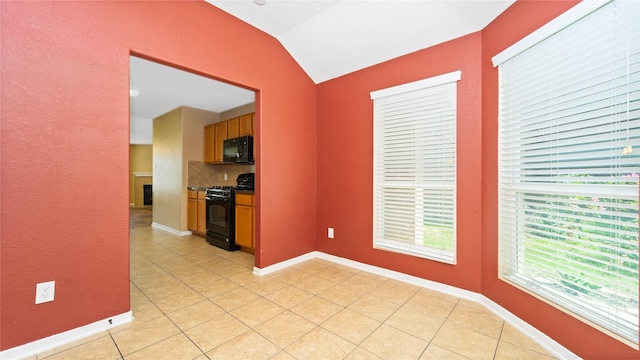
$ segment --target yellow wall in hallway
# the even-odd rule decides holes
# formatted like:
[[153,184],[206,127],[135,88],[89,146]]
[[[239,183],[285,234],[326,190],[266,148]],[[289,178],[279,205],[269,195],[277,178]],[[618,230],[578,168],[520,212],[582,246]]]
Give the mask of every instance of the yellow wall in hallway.
[[134,204],[134,180],[135,178],[133,174],[138,172],[147,173],[152,173],[152,145],[142,144],[131,144],[129,153],[130,175],[130,204]]

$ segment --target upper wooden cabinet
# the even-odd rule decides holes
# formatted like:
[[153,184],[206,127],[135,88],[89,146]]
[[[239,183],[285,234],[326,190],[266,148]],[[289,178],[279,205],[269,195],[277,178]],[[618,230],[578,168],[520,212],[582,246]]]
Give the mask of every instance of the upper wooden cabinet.
[[204,163],[211,163],[215,162],[215,124],[211,124],[204,127]]
[[215,123],[215,140],[214,147],[215,145],[214,163],[223,163],[223,143],[227,138],[227,121],[223,122]]
[[253,136],[254,132],[253,127],[253,121],[254,113],[250,113],[245,115],[205,126],[204,129],[204,162],[209,164],[216,163],[223,163],[223,144],[224,140],[247,135]]
[[239,131],[238,136],[250,135],[253,136],[254,132],[253,119],[254,115],[255,114],[251,113],[239,117],[238,119],[238,123]]
[[236,138],[236,137],[240,136],[239,133],[239,118],[234,118],[227,121],[227,125],[228,139]]

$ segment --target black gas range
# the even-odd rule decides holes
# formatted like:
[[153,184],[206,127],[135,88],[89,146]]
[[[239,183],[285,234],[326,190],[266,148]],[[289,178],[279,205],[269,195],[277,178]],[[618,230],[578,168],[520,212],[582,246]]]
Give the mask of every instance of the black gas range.
[[247,173],[245,174],[240,174],[237,179],[237,186],[213,186],[206,189],[206,240],[211,244],[229,251],[234,251],[240,249],[235,243],[235,190],[254,190],[254,173]]

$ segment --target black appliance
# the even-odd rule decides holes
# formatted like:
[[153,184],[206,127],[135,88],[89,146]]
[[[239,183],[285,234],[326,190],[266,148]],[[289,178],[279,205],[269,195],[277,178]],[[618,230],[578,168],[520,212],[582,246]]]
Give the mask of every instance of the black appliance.
[[254,191],[255,187],[255,174],[253,173],[244,173],[237,176],[237,185],[236,189],[239,190]]
[[229,139],[223,141],[223,162],[228,163],[254,163],[253,148],[253,137],[249,135],[245,136]]
[[217,186],[206,189],[206,241],[213,245],[229,251],[238,250],[240,247],[235,244],[235,192],[233,187],[229,186]]

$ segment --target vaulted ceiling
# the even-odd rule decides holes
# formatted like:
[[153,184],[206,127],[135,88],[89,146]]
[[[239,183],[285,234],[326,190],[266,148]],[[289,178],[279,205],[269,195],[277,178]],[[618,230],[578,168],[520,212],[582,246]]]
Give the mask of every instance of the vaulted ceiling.
[[[315,83],[320,83],[364,68],[480,30],[512,4],[515,0],[345,0],[334,1],[316,0],[204,0],[208,3],[271,35],[281,43]],[[139,96],[131,99],[131,144],[151,144],[151,119],[181,105],[189,106],[215,112],[221,112],[255,101],[253,92],[148,61],[132,57],[130,85],[140,92]]]
[[415,0],[411,1],[393,0],[352,0],[330,1],[306,0],[262,0],[263,5],[259,5],[253,0],[205,0],[211,4],[277,38],[313,80],[319,83],[388,60],[462,36],[482,29],[516,0]]

